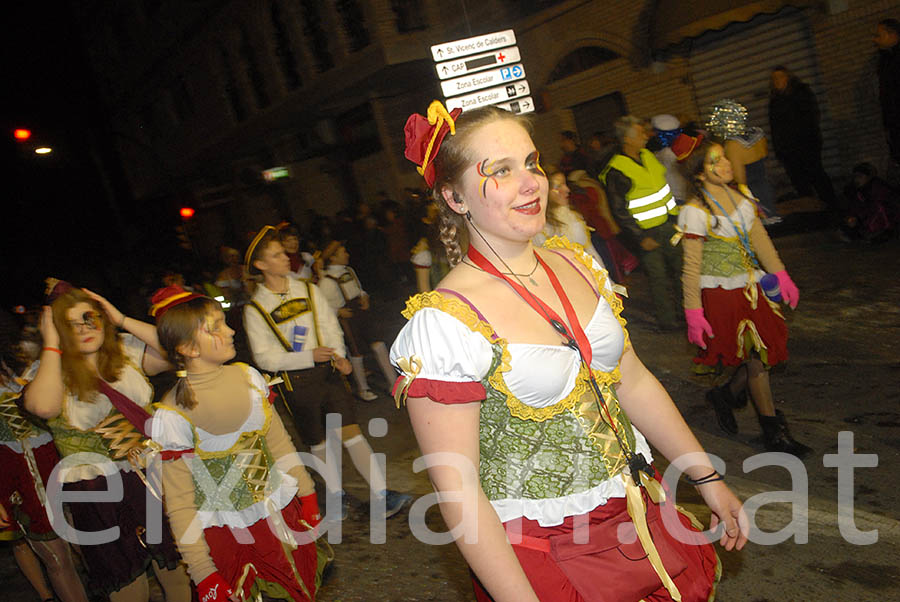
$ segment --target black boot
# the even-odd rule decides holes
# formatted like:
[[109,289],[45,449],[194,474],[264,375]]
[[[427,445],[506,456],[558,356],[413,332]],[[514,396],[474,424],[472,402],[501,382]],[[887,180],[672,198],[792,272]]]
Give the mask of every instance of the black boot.
[[780,410],[776,410],[776,416],[767,416],[759,415],[759,421],[763,431],[764,443],[766,451],[782,452],[794,455],[800,458],[804,457],[810,453],[812,449],[800,443],[793,439],[789,431],[784,415]]
[[719,427],[726,433],[733,435],[738,434],[738,425],[733,413],[733,407],[739,407],[734,399],[727,384],[722,386],[711,389],[706,393],[706,399],[713,407]]

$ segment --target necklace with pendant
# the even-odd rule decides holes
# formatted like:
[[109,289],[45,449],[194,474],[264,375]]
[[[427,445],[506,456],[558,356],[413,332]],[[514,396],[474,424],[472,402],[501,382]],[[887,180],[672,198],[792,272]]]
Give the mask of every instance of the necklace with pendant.
[[[536,258],[535,264],[533,268],[530,272],[526,274],[522,274],[511,272],[499,272],[502,274],[514,276],[522,278],[528,278],[530,284],[536,287],[540,285],[535,279],[534,281],[533,275],[538,267],[539,263]],[[481,271],[485,271],[484,269],[466,260],[466,258],[462,258],[462,262],[472,267]]]

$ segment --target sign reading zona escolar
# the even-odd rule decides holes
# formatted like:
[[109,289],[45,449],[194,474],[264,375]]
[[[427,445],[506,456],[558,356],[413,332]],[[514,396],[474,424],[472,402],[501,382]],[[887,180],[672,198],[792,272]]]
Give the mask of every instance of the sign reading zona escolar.
[[487,71],[481,72],[442,82],[441,87],[446,98],[518,80],[525,78],[525,68],[519,64]]
[[455,97],[447,99],[446,104],[447,109],[461,108],[463,111],[487,105],[502,103],[511,99],[517,99],[528,95],[530,91],[528,82],[523,80],[477,92],[472,94]]

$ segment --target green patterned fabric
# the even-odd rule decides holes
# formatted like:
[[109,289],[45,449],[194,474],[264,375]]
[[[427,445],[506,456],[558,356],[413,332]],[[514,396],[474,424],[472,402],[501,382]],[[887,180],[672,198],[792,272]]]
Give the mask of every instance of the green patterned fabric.
[[[282,478],[278,470],[272,471],[274,461],[266,443],[265,437],[259,436],[253,447],[242,447],[233,453],[226,455],[201,459],[196,456],[188,462],[202,462],[205,467],[205,471],[201,468],[195,469],[191,465],[191,471],[195,485],[195,503],[197,508],[203,511],[241,511],[262,500],[254,492],[254,488],[248,479],[260,480],[268,483],[267,492],[276,491],[281,485]],[[252,453],[261,452],[262,463],[265,471],[259,471],[251,476],[248,470],[240,470],[240,477],[230,491],[221,486],[239,454],[246,454],[248,450]],[[215,492],[217,499],[207,500],[207,493]],[[212,478],[212,482],[200,483],[197,478],[204,479]]]
[[[47,422],[59,453],[63,457],[81,452],[94,453],[110,457],[111,453],[107,441],[100,435],[92,431],[82,431],[69,426],[61,414]],[[116,413],[114,409],[110,414]]]
[[[609,473],[601,455],[586,436],[585,431],[572,411],[564,412],[542,422],[521,419],[512,416],[506,404],[506,395],[490,386],[488,378],[499,367],[502,349],[499,344],[493,343],[494,361],[483,382],[487,395],[480,412],[480,476],[482,488],[489,500],[512,499],[546,499],[584,492],[597,486],[615,475]],[[635,446],[633,430],[624,412],[619,415],[630,450]],[[606,432],[612,432],[606,424]]]
[[10,392],[0,393],[0,441],[10,442],[22,440],[39,435],[40,431],[21,414],[16,404],[19,394]]
[[703,243],[703,255],[700,274],[704,275],[727,278],[748,274],[748,269],[743,259],[739,244],[711,237]]

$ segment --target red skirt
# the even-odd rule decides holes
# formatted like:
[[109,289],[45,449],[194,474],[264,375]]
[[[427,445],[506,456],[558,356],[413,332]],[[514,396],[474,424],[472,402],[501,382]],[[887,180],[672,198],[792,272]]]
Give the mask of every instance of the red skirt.
[[[269,597],[277,598],[280,594],[272,589],[269,584],[276,584],[285,590],[290,600],[300,601],[309,599],[295,578],[293,569],[281,542],[269,526],[269,521],[263,519],[244,529],[236,529],[241,540],[254,542],[243,544],[239,543],[229,527],[209,527],[203,531],[211,557],[219,573],[234,588],[244,573],[245,568],[249,563],[253,566],[243,584],[244,595],[250,600],[254,584]],[[307,590],[314,599],[316,594],[317,553],[315,542],[300,545],[291,552],[291,558]],[[301,511],[299,502],[295,497],[281,512],[285,522],[293,531],[302,531],[306,528],[300,525]]]
[[[24,453],[19,453],[0,443],[0,464],[3,468],[4,475],[0,480],[0,501],[7,513],[13,520],[10,526],[0,531],[0,540],[8,540],[17,539],[23,535],[22,528],[30,539],[51,539],[57,537],[51,526],[43,504],[38,497],[33,476],[30,471]],[[51,441],[32,449],[36,461],[37,467],[45,485],[59,459],[54,443]]]
[[751,351],[756,350],[765,365],[773,366],[788,359],[787,345],[788,333],[784,318],[775,311],[766,298],[761,288],[757,285],[758,299],[756,309],[752,309],[750,303],[745,296],[743,288],[727,290],[719,287],[702,289],[702,303],[705,316],[713,330],[714,338],[707,338],[707,350],[699,350],[694,363],[715,366],[721,363],[727,366],[736,366],[747,360]]
[[[624,498],[616,498],[588,513],[590,534],[589,543],[581,544],[572,543],[574,517],[567,517],[562,525],[542,528],[536,521],[521,518],[523,545],[514,545],[513,549],[538,598],[545,602],[636,602],[641,599],[650,602],[670,602],[672,598],[654,572],[639,541],[629,544],[619,544],[617,535],[619,524],[631,521]],[[684,602],[706,602],[713,598],[719,574],[718,558],[712,546],[698,532],[686,515],[677,511],[677,519],[691,534],[688,544],[677,540],[664,526],[659,513],[676,511],[673,505],[656,505],[644,495],[647,506],[647,520],[658,551]],[[492,602],[492,598],[473,576],[476,601]]]

